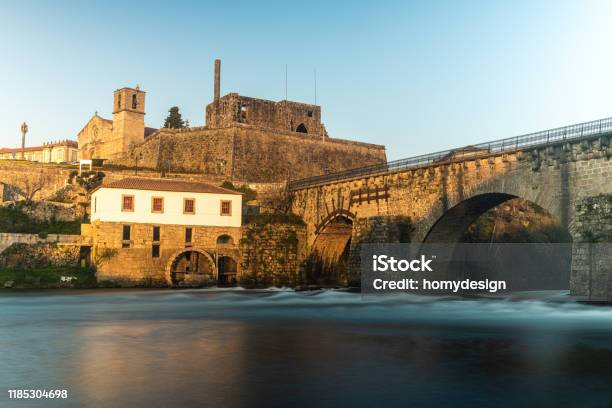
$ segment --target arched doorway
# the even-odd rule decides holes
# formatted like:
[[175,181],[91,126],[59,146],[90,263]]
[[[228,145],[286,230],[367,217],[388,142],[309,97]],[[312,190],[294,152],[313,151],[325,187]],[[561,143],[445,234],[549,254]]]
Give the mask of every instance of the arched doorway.
[[318,233],[314,243],[311,257],[312,263],[312,267],[309,273],[308,279],[311,283],[322,284],[345,284],[348,282],[349,262],[349,257],[353,227],[352,217],[346,214],[341,214],[335,216],[318,228]]
[[308,131],[306,127],[302,122],[296,129],[296,132],[303,133],[308,133]]
[[202,285],[211,282],[215,280],[215,267],[212,257],[207,253],[203,251],[193,250],[185,250],[177,254],[173,257],[169,267],[170,280],[173,285]]
[[475,280],[502,278],[508,281],[509,290],[522,290],[569,289],[571,272],[572,238],[569,232],[553,214],[535,203],[510,194],[500,193],[486,193],[471,197],[459,203],[442,214],[427,233],[424,242],[428,250],[436,248],[438,258],[450,261],[436,271],[439,277],[453,279],[469,278]]
[[218,285],[235,285],[237,282],[237,278],[238,266],[236,261],[232,257],[221,255],[218,259]]

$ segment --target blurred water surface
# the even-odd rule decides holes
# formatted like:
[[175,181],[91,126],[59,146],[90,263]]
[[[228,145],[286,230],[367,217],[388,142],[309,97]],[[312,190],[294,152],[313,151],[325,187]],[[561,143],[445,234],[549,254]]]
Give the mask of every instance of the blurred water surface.
[[[186,406],[396,406],[553,406],[612,407],[612,307],[576,304],[563,292],[526,293],[500,299],[467,299],[402,296],[363,299],[360,294],[332,290],[296,293],[290,290],[141,290],[0,292],[0,407],[55,406],[136,406],[159,407]],[[69,399],[61,401],[8,400],[7,389],[68,389]]]

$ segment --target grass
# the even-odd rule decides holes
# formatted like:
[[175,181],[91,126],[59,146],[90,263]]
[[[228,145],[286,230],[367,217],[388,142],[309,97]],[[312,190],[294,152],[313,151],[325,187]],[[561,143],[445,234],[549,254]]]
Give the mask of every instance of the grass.
[[18,208],[1,207],[0,210],[0,233],[18,233],[45,234],[80,234],[80,221],[64,221],[42,222],[31,218],[25,214]]
[[[17,268],[13,269],[0,269],[0,288],[3,288],[5,283],[8,281],[14,282],[12,288],[59,288],[63,287],[86,288],[92,288],[97,287],[95,272],[91,268],[71,267],[44,267],[46,268],[26,269]],[[68,276],[77,277],[70,283],[61,283],[61,276]]]

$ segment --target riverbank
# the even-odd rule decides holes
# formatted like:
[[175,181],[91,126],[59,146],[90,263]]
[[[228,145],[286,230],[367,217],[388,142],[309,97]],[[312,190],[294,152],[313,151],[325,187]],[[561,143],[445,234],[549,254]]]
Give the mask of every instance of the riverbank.
[[11,289],[46,289],[67,288],[88,289],[101,287],[96,280],[95,271],[89,268],[73,267],[47,267],[43,268],[36,268],[30,269],[18,268],[0,269],[0,288]]

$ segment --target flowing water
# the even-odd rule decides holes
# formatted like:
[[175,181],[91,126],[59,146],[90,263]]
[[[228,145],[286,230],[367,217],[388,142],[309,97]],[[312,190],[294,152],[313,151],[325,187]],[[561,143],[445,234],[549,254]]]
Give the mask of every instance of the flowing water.
[[[362,299],[360,294],[337,291],[295,292],[287,290],[209,290],[124,290],[52,292],[5,292],[0,295],[0,407],[57,406],[135,406],[158,407],[183,406],[368,406],[543,406],[612,407],[612,307],[583,305],[568,301],[566,293],[533,293],[502,299],[439,299],[411,296]],[[68,400],[22,401],[9,400],[7,389],[68,389]]]

